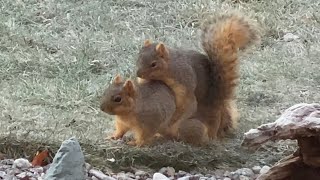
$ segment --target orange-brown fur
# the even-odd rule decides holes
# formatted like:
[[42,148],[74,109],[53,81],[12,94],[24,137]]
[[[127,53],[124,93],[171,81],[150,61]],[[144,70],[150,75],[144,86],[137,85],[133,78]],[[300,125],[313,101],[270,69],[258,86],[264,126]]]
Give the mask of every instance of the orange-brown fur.
[[176,110],[170,124],[178,128],[179,121],[195,117],[200,120],[208,129],[208,134],[211,139],[215,139],[222,136],[229,130],[235,128],[239,117],[235,104],[235,89],[238,83],[239,78],[238,65],[239,67],[238,56],[238,49],[245,49],[250,45],[259,40],[259,32],[253,21],[240,14],[232,13],[230,14],[218,15],[205,24],[202,33],[201,39],[206,55],[196,51],[183,49],[176,49],[166,46],[162,43],[153,43],[149,40],[145,41],[144,47],[140,50],[137,65],[138,67],[137,76],[141,78],[152,80],[159,80],[164,82],[174,91],[176,100]]

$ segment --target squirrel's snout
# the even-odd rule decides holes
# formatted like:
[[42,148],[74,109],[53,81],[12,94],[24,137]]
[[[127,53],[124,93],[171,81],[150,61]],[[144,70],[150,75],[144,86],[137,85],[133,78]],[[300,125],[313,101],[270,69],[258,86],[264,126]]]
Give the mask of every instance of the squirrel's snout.
[[114,113],[112,108],[104,103],[101,103],[100,108],[101,111],[106,113],[110,115],[115,115],[115,113]]

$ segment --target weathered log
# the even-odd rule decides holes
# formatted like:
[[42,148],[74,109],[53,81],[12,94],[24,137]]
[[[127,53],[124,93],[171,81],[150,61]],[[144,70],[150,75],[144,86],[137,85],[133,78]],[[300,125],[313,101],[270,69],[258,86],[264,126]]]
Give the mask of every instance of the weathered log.
[[291,139],[296,139],[298,143],[299,149],[292,155],[280,161],[271,168],[268,172],[257,177],[257,180],[313,180],[320,179],[320,104],[311,104],[302,103],[293,106],[287,109],[275,122],[262,125],[256,129],[252,129],[244,134],[244,139],[241,146],[246,146],[251,148],[255,148],[268,141]]
[[298,156],[294,156],[292,155],[280,161],[277,165],[276,163],[267,173],[259,175],[256,180],[315,180],[320,179],[320,168],[317,168],[311,167],[303,163],[302,158]]
[[320,104],[315,104],[317,103],[311,104],[302,103],[293,106],[287,109],[275,122],[261,125],[256,129],[252,129],[244,134],[244,139],[241,145],[253,148],[257,147],[266,142],[270,140],[275,141],[273,140],[288,139],[297,139],[305,137],[320,136]]
[[298,156],[298,157],[291,155],[290,156],[282,160],[276,164],[272,167],[270,169],[268,172],[257,177],[257,180],[281,180],[290,179],[293,171],[295,167],[295,164],[300,163],[301,163],[302,159]]

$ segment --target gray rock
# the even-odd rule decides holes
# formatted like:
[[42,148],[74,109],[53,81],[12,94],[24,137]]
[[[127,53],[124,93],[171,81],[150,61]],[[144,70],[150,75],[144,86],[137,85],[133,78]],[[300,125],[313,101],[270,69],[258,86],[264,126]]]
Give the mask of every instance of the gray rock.
[[260,174],[264,174],[268,172],[270,169],[270,167],[268,166],[263,166],[260,171]]
[[92,169],[92,168],[91,164],[87,163],[85,163],[85,167],[87,172]]
[[127,176],[131,178],[135,178],[135,175],[133,173],[129,172],[125,174],[127,175]]
[[239,176],[241,176],[236,172],[231,172],[229,177],[234,180],[239,180]]
[[5,159],[3,160],[2,161],[1,159],[0,164],[7,165],[13,165],[14,161],[13,159]]
[[116,179],[120,180],[124,180],[129,177],[123,172],[121,172],[116,175]]
[[260,173],[261,167],[259,166],[254,166],[253,168],[252,166],[252,171],[256,174]]
[[240,175],[239,178],[239,180],[250,180],[250,178],[246,176],[242,175]]
[[226,177],[222,180],[232,180],[228,177]]
[[60,147],[60,148],[56,154],[50,167],[47,171],[45,178],[47,180],[85,180],[86,178],[86,170],[84,158],[80,145],[76,138],[73,137],[69,139],[64,141]]
[[13,166],[11,165],[0,165],[0,171],[5,171],[7,169],[11,168]]
[[201,178],[199,177],[204,177],[204,175],[202,174],[197,174],[193,175],[197,178],[197,177]]
[[117,175],[113,174],[115,175],[112,175],[113,178],[117,179]]
[[239,169],[234,172],[238,173],[240,175],[248,176],[249,177],[253,177],[254,175],[254,173],[251,169],[247,168],[241,168],[243,169]]
[[29,171],[35,173],[40,174],[44,171],[43,168],[44,167],[37,167],[33,168],[30,168]]
[[170,177],[175,175],[175,169],[172,167],[164,167],[160,169],[159,172],[160,173],[161,173],[165,175],[170,176]]
[[18,158],[20,159],[16,159],[13,163],[12,167],[15,168],[23,169],[28,168],[30,168],[32,166],[30,162],[26,159],[22,158]]
[[16,177],[20,178],[18,179],[23,179],[28,177],[27,174],[27,172],[23,172],[21,173],[16,175]]
[[169,180],[169,178],[164,175],[160,173],[154,173],[153,178],[153,180]]
[[135,176],[140,176],[141,177],[147,175],[147,173],[145,171],[139,170],[135,172]]
[[206,180],[216,180],[215,176],[211,176],[211,177]]
[[191,179],[191,176],[183,176],[185,177],[181,177],[176,180],[187,180]]
[[208,177],[200,177],[199,180],[208,180]]
[[4,171],[0,171],[0,177],[3,178],[6,174]]
[[186,175],[187,173],[187,172],[180,170],[179,170],[177,174],[178,177],[181,177]]
[[13,175],[21,173],[22,171],[16,168],[9,168],[11,169],[7,169],[5,172],[9,175]]
[[224,173],[225,178],[226,177],[231,177],[231,172],[227,171]]

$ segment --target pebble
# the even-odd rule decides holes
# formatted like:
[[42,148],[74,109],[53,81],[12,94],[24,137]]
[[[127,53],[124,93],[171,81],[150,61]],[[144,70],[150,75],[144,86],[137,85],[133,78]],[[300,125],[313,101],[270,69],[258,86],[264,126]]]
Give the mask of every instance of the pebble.
[[135,178],[135,175],[133,173],[129,172],[127,173],[126,173],[128,177],[133,178]]
[[246,176],[242,175],[240,175],[239,178],[239,180],[250,180],[250,178]]
[[20,168],[18,169],[28,168],[32,166],[30,162],[26,159],[22,158],[21,158],[14,160],[13,165],[12,164],[13,168]]
[[189,180],[191,176],[183,176],[185,177],[181,177],[176,180]]
[[43,167],[35,167],[37,168],[32,168],[28,170],[31,172],[41,174],[43,171],[44,173],[44,171]]
[[141,176],[139,177],[146,175],[147,173],[141,170],[139,170],[135,172],[135,176]]
[[153,176],[153,180],[168,180],[170,179],[161,173],[155,173]]
[[254,173],[251,169],[247,168],[241,168],[243,169],[239,169],[235,171],[237,174],[246,176],[250,177],[253,177],[254,175]]
[[259,166],[254,166],[253,168],[252,166],[252,170],[255,174],[259,174],[261,169],[261,167]]
[[224,173],[225,178],[226,177],[231,177],[231,172],[227,171]]
[[99,180],[99,179],[93,176],[91,179],[92,180]]
[[127,175],[123,172],[121,172],[116,175],[117,179],[121,180],[125,180],[127,177]]
[[175,175],[175,169],[172,167],[164,167],[160,169],[159,172],[160,173],[161,173],[165,175],[170,177]]
[[269,171],[270,167],[268,166],[263,166],[260,171],[260,174],[264,174]]
[[177,174],[178,177],[182,177],[186,175],[187,173],[187,172],[180,170],[179,170]]
[[238,180],[240,175],[239,174],[235,172],[231,172],[230,175],[231,178],[234,179]]
[[213,176],[211,176],[211,177],[206,180],[215,180],[217,179]]

